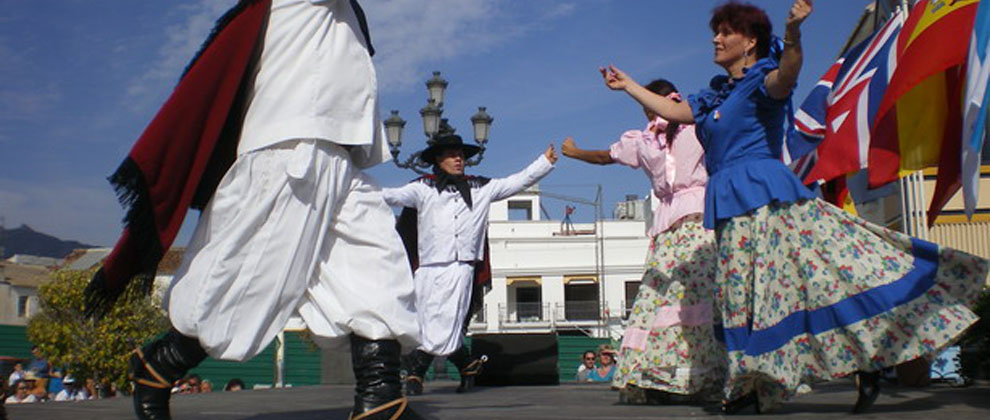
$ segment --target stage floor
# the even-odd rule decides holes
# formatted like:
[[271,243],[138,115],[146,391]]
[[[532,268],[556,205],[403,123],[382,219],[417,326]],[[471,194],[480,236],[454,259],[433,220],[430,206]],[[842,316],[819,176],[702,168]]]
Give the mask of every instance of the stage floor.
[[[635,406],[618,404],[618,393],[603,385],[566,384],[558,386],[480,387],[474,393],[455,394],[456,382],[428,382],[426,394],[411,398],[411,406],[426,419],[515,419],[641,419],[719,417],[717,404],[697,405]],[[265,420],[285,419],[300,420],[346,419],[352,399],[352,386],[334,385],[188,395],[175,395],[172,400],[172,413],[175,420],[240,419]],[[886,386],[872,409],[858,418],[935,419],[944,420],[985,419],[990,413],[990,382],[980,382],[969,387],[953,388],[946,385],[935,385],[923,389]],[[83,402],[56,402],[6,406],[10,420],[31,419],[46,420],[133,419],[129,397]],[[851,381],[842,380],[816,386],[812,392],[801,395],[786,403],[769,417],[804,418],[839,418],[847,416],[856,395]]]

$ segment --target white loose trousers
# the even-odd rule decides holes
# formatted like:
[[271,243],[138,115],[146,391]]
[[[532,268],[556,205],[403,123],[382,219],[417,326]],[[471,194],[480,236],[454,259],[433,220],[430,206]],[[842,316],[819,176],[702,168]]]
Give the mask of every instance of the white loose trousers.
[[417,267],[415,274],[416,306],[422,343],[419,349],[434,355],[447,355],[455,351],[462,345],[465,319],[469,310],[474,276],[474,265],[468,262],[456,261],[448,263],[430,264]]
[[291,140],[241,155],[225,175],[199,221],[180,268],[164,298],[172,324],[182,334],[196,338],[211,357],[227,360],[246,360],[260,353],[284,327],[289,317],[298,312],[320,345],[343,344],[350,333],[370,339],[398,339],[407,350],[419,345],[419,328],[416,323],[412,277],[403,247],[394,228],[394,216],[382,197],[380,188],[354,166],[346,149],[330,142],[315,140]]

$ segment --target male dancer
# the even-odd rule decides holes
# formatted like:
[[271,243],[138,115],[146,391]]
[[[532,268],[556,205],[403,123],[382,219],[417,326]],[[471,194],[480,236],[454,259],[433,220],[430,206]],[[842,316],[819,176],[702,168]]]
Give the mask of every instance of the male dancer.
[[[360,170],[388,159],[377,108],[377,81],[369,54],[373,53],[363,12],[354,0],[243,0],[222,18],[170,98],[112,179],[129,201],[128,227],[110,259],[88,289],[93,312],[102,312],[132,275],[152,269],[175,235],[159,227],[182,220],[187,205],[205,203],[197,228],[164,301],[173,327],[165,336],[140,349],[131,358],[135,410],[139,419],[169,419],[170,385],[209,355],[223,360],[246,360],[260,353],[284,327],[290,315],[299,314],[320,345],[350,343],[357,385],[351,419],[395,419],[415,416],[406,407],[399,377],[400,345],[416,346],[419,334],[414,319],[412,277],[397,233],[384,227],[394,219],[378,188]],[[149,247],[146,235],[158,240]]]
[[409,372],[405,381],[407,395],[422,394],[424,376],[434,356],[445,355],[459,369],[461,380],[458,392],[468,391],[473,385],[475,376],[480,372],[481,362],[471,359],[468,349],[463,346],[464,329],[471,302],[475,267],[483,258],[490,203],[507,198],[531,186],[551,171],[558,157],[552,144],[527,168],[506,178],[492,179],[464,175],[465,160],[478,153],[480,147],[463,143],[460,137],[452,133],[440,134],[433,145],[420,152],[420,160],[433,164],[433,175],[423,176],[401,187],[384,189],[384,198],[389,205],[416,208],[419,265],[415,272],[416,305],[422,345],[409,356]]

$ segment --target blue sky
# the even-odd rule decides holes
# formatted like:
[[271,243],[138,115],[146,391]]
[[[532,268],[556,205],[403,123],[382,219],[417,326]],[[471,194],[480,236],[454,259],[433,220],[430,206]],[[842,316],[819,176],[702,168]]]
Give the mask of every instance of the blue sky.
[[[582,148],[604,149],[624,131],[644,126],[641,109],[623,94],[606,90],[596,68],[613,62],[642,83],[661,76],[672,81],[686,94],[698,90],[722,70],[713,64],[708,20],[718,1],[598,0],[565,1],[505,0],[363,0],[376,50],[383,114],[396,108],[407,121],[402,158],[425,145],[418,111],[426,102],[425,80],[437,69],[449,82],[445,115],[467,140],[470,136],[469,117],[484,105],[495,119],[485,161],[468,172],[501,177],[526,166],[551,142],[558,146],[564,137],[573,136]],[[97,245],[113,245],[120,231],[122,212],[105,177],[113,172],[176,83],[180,73],[217,18],[235,0],[138,1],[128,0],[83,0],[40,1],[0,0],[0,213],[8,229],[24,224],[51,235]],[[869,0],[816,1],[815,11],[802,28],[806,59],[795,98],[798,103],[835,57]],[[605,215],[627,194],[645,195],[650,185],[642,172],[619,166],[598,167],[563,158],[541,185],[543,190],[593,200],[597,185],[603,186]],[[369,171],[384,186],[397,186],[415,176],[388,163]],[[766,9],[779,36],[791,1],[765,0],[752,2]],[[553,219],[562,218],[564,202],[548,199],[543,204]],[[184,245],[196,215],[193,211],[175,245]],[[591,208],[578,206],[576,221],[592,219]]]

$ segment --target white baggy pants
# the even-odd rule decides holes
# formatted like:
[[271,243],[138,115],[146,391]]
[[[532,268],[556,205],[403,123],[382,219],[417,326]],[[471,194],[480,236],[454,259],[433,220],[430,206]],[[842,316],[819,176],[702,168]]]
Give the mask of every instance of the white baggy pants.
[[291,315],[298,312],[319,345],[341,345],[351,332],[368,339],[396,339],[410,350],[420,343],[414,307],[414,288],[406,255],[394,227],[394,215],[383,200],[380,189],[353,164],[346,148],[324,141],[295,139],[239,156],[224,177],[201,216],[181,266],[164,298],[173,327],[187,336],[196,337],[211,357],[227,360],[246,360],[260,353],[283,328]]
[[474,265],[468,262],[454,261],[456,262],[423,265],[418,267],[415,273],[416,307],[422,343],[419,349],[431,354],[440,356],[452,353],[462,345],[465,319],[470,307],[474,275]]

